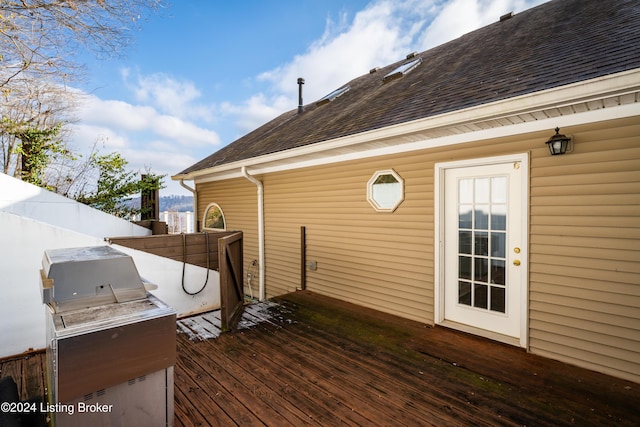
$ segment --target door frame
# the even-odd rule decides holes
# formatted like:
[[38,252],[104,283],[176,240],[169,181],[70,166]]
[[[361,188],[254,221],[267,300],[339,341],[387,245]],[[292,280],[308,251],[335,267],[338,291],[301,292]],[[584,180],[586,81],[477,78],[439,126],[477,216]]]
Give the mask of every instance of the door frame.
[[[529,189],[529,152],[510,155],[468,159],[456,161],[438,163],[434,165],[434,277],[434,323],[444,326],[525,348],[528,348],[529,300]],[[445,189],[445,172],[449,169],[454,169],[478,166],[487,166],[504,163],[515,163],[519,161],[522,172],[521,187],[521,204],[520,208],[522,213],[521,226],[522,243],[521,247],[525,248],[519,269],[520,279],[522,284],[520,302],[520,339],[509,337],[472,327],[445,320],[445,288],[444,244],[445,232],[445,205],[444,201]]]

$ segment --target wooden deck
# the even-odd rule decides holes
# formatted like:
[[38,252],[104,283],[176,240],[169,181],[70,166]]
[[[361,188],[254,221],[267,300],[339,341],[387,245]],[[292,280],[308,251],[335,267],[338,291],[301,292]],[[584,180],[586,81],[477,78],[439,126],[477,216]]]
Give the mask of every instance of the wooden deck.
[[[486,425],[569,426],[640,426],[640,384],[632,383],[529,354],[519,349],[439,327],[434,328],[306,292],[286,295],[268,308],[269,317],[259,312],[260,321],[244,324],[246,329],[203,340],[186,333],[178,333],[178,358],[175,370],[175,426],[293,426],[310,425],[327,426],[348,425],[357,426]],[[37,355],[32,358],[0,363],[1,375],[16,374],[22,387],[42,392],[42,357]]]
[[[187,334],[190,340],[195,341],[218,338],[222,333],[222,322],[220,310],[214,311],[192,316],[186,318],[178,319],[177,324],[177,332]],[[279,320],[272,315],[279,310],[275,310],[281,306],[277,303],[269,301],[265,301],[258,304],[250,304],[245,306],[242,317],[238,323],[238,330],[250,329],[262,323],[273,323]]]

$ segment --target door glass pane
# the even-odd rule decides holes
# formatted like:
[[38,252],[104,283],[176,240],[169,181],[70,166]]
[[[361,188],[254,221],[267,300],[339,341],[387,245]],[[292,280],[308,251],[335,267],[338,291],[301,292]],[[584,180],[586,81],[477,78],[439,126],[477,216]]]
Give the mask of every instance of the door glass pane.
[[505,296],[505,289],[500,287],[491,287],[491,303],[490,310],[505,313],[505,307],[506,303]]
[[473,306],[479,308],[487,308],[488,304],[488,286],[483,284],[474,284],[474,293],[473,297],[474,301]]
[[479,229],[483,229],[485,230],[489,228],[489,205],[476,205],[474,210],[475,222],[475,227],[473,228]]
[[459,272],[458,277],[461,279],[466,279],[471,280],[472,276],[472,257],[459,256]]
[[477,258],[476,256],[474,264],[474,281],[488,282],[488,259],[484,258]]
[[463,179],[459,181],[459,204],[469,204],[473,203],[473,179]]
[[475,181],[475,203],[485,204],[490,202],[490,178],[476,178]]
[[491,178],[491,203],[498,204],[506,204],[507,200],[507,190],[506,186],[507,182],[507,178],[503,176],[501,177],[495,177]]
[[489,251],[488,242],[488,232],[475,232],[474,245],[474,255],[487,256]]
[[467,254],[472,255],[472,231],[459,231],[459,254]]
[[506,233],[498,232],[491,232],[491,256],[494,257],[505,258],[506,244]]
[[502,204],[495,204],[491,206],[491,230],[506,230],[506,205]]
[[507,221],[507,193],[508,181],[506,176],[464,178],[458,181],[458,275],[459,281],[458,296],[459,304],[500,313],[506,313],[506,289]]
[[491,262],[491,283],[494,284],[505,285],[505,261],[492,259]]
[[459,228],[470,229],[472,228],[473,221],[472,214],[473,209],[473,205],[460,205],[459,210]]
[[468,282],[459,281],[458,301],[461,305],[462,304],[470,306],[471,304],[471,284],[472,283]]

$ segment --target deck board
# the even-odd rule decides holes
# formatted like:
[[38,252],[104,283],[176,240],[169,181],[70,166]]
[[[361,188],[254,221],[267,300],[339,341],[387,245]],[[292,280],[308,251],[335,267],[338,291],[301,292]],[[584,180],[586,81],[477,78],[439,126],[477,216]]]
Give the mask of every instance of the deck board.
[[[206,340],[187,327],[178,326],[174,400],[175,398],[175,427],[213,426],[389,426],[462,426],[475,425],[598,426],[603,425],[640,426],[637,404],[640,399],[640,385],[530,354],[520,349],[444,328],[432,327],[306,292],[299,292],[282,297],[273,303],[248,306],[243,317],[243,329]],[[37,353],[0,362],[0,376],[11,375],[16,378],[22,397],[44,396],[44,353]],[[216,313],[208,313],[181,323],[198,329],[202,324],[215,325]]]
[[[216,310],[180,319],[177,322],[178,331],[187,334],[191,340],[204,340],[216,338],[222,334],[221,323],[222,325],[220,310]],[[279,305],[270,301],[265,301],[258,304],[250,304],[245,307],[237,328],[241,330],[251,328],[261,323],[268,323],[277,326],[271,318],[273,316],[268,312],[272,308]]]
[[[360,353],[358,349],[348,349],[322,337],[316,333],[311,337],[303,330],[295,330],[294,333],[281,334],[289,344],[287,348],[295,363],[306,368],[297,374],[303,381],[313,384],[327,394],[333,396],[343,402],[350,402],[353,411],[358,411],[372,423],[382,422],[390,417],[396,419],[402,426],[406,420],[407,407],[425,404],[424,396],[429,396],[431,405],[424,407],[425,411],[413,415],[410,424],[443,425],[450,421],[451,415],[442,416],[439,409],[450,404],[438,396],[438,390],[431,389],[430,384],[420,385],[419,372],[408,374],[399,370],[389,370],[389,364],[378,359],[379,355],[365,355]],[[378,409],[384,407],[384,417],[379,420]],[[477,420],[472,417],[464,421],[477,424]],[[369,389],[364,395],[361,391]]]
[[640,396],[640,385],[529,354],[520,349],[439,327],[432,328],[410,321],[305,292],[284,296],[265,322],[212,340],[193,342],[183,335],[178,337],[178,348],[202,349],[191,356],[207,359],[210,366],[207,373],[225,384],[225,392],[232,394],[238,393],[245,407],[266,425],[308,424],[313,425],[554,425],[639,425],[640,419],[635,403]]
[[[345,353],[335,351],[327,347],[311,347],[308,341],[299,335],[291,334],[287,332],[278,334],[279,339],[263,340],[264,353],[259,356],[271,366],[276,366],[279,372],[278,377],[284,379],[289,387],[301,390],[315,408],[318,402],[322,402],[322,407],[341,418],[332,422],[344,422],[355,425],[375,425],[391,418],[400,421],[406,413],[403,408],[407,402],[397,398],[390,400],[386,398],[394,386],[393,381],[384,370],[377,370],[360,363],[352,354],[345,358]],[[285,358],[269,350],[281,346],[288,350]],[[258,342],[246,340],[246,333],[244,336],[245,343],[254,349]],[[413,419],[412,425],[417,425],[435,418],[428,418],[428,420]],[[364,396],[361,391],[368,389],[375,392]],[[386,409],[381,419],[379,410],[382,406]],[[267,376],[263,381],[270,381]],[[396,425],[403,425],[399,421]]]

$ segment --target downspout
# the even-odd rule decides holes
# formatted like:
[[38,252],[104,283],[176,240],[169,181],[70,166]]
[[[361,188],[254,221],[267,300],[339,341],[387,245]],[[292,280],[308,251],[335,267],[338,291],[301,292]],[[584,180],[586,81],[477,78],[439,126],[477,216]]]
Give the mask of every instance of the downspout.
[[198,219],[197,202],[198,204],[197,198],[197,194],[196,190],[192,188],[185,184],[183,179],[180,179],[179,184],[184,188],[191,192],[193,196],[193,205],[194,211],[193,226],[193,231],[197,233],[198,231]]
[[245,166],[241,166],[241,174],[248,180],[257,186],[258,206],[258,231],[259,271],[259,300],[262,301],[266,299],[265,290],[265,267],[264,222],[264,196],[263,183],[248,173]]

